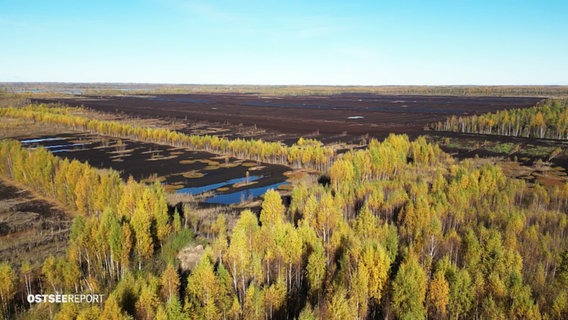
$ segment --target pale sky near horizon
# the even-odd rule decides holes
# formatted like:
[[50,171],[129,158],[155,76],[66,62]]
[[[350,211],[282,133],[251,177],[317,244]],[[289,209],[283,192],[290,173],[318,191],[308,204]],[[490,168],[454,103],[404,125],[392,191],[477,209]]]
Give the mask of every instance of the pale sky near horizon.
[[54,0],[48,1],[0,0],[0,82],[40,81],[53,82],[120,82],[218,84],[404,85],[568,85],[568,1],[507,0],[401,1],[296,1],[204,1],[164,0],[108,1]]

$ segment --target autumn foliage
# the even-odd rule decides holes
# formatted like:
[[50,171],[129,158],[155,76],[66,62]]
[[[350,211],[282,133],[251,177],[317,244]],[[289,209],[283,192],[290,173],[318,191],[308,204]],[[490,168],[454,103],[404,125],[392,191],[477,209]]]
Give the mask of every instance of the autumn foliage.
[[[17,141],[0,142],[0,174],[59,202],[78,214],[73,224],[66,258],[48,258],[41,267],[41,284],[49,292],[103,292],[107,297],[103,306],[57,307],[57,317],[165,319],[364,319],[386,318],[409,319],[469,319],[473,318],[504,319],[565,319],[568,314],[568,185],[549,189],[506,177],[498,165],[477,165],[469,160],[458,162],[422,137],[412,142],[406,136],[392,135],[381,142],[372,139],[367,149],[349,151],[337,158],[324,173],[330,177],[330,184],[298,185],[293,189],[289,207],[285,206],[279,192],[271,190],[266,193],[259,215],[244,209],[231,231],[221,215],[211,229],[214,235],[200,260],[187,276],[181,277],[174,262],[155,263],[164,242],[187,230],[179,225],[180,217],[169,216],[163,190],[159,184],[145,185],[131,180],[123,183],[115,172],[96,170],[85,163],[63,160],[42,149],[22,149]],[[29,275],[29,269],[14,270],[11,266],[0,265],[0,298],[6,312],[14,298],[14,284]],[[303,141],[297,148],[312,146],[315,142]]]
[[547,100],[532,108],[504,110],[480,115],[466,116],[453,116],[449,118],[444,122],[440,122],[433,125],[434,129],[440,131],[449,131],[465,133],[472,133],[520,137],[525,137],[542,138],[564,140],[568,140],[568,110],[566,107],[567,99],[560,100]]
[[331,148],[323,146],[320,142],[309,139],[301,139],[295,144],[289,147],[277,142],[267,142],[256,139],[229,139],[208,135],[188,135],[183,133],[162,128],[143,127],[118,121],[103,120],[91,118],[76,114],[78,109],[63,106],[45,105],[36,105],[32,104],[21,108],[0,108],[0,116],[29,119],[50,124],[78,130],[93,132],[101,135],[128,138],[136,140],[187,148],[193,150],[205,151],[234,156],[234,157],[278,164],[284,164],[296,167],[306,167],[324,170],[330,165],[334,158],[335,152]]

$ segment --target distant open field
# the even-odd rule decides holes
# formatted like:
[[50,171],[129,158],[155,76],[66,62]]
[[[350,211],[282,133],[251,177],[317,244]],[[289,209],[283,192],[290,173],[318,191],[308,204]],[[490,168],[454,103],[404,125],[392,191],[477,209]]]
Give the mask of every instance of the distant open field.
[[294,134],[349,135],[353,136],[369,134],[370,136],[383,137],[391,133],[406,133],[412,136],[423,134],[425,126],[433,122],[444,120],[451,115],[479,114],[504,109],[531,107],[543,98],[537,97],[502,97],[411,95],[382,95],[362,93],[345,93],[337,95],[311,96],[273,96],[235,93],[219,94],[200,93],[195,94],[140,95],[132,96],[82,96],[60,99],[33,99],[38,102],[62,102],[73,105],[82,105],[97,110],[108,112],[120,112],[141,117],[187,119],[247,126],[255,126],[262,129]]

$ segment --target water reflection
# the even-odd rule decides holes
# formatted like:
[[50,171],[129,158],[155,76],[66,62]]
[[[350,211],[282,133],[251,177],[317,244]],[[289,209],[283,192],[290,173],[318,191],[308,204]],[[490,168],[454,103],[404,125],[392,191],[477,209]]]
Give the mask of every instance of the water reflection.
[[248,189],[232,193],[219,195],[209,198],[204,201],[206,203],[215,204],[219,204],[228,205],[243,202],[247,200],[252,200],[262,195],[270,189],[275,189],[281,185],[287,184],[287,182],[281,182],[262,187]]
[[248,181],[249,182],[255,181],[260,179],[264,176],[256,176],[252,176],[232,179],[220,183],[205,185],[207,186],[196,187],[192,187],[184,188],[177,190],[177,193],[185,193],[195,195],[202,193],[220,188],[226,186],[232,185],[238,183],[243,183]]

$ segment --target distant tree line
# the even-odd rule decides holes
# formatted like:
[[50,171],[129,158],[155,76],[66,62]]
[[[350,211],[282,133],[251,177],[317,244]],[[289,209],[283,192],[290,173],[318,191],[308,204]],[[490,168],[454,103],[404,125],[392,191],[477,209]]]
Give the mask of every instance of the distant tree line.
[[567,99],[556,100],[548,100],[536,106],[531,108],[504,110],[480,115],[466,116],[452,116],[443,122],[439,122],[433,125],[433,129],[440,131],[449,131],[465,133],[471,133],[520,137],[547,138],[547,139],[568,140],[568,116]]
[[[329,95],[352,94],[380,94],[403,95],[430,95],[453,96],[516,96],[537,97],[568,96],[568,86],[319,86],[315,85],[311,86],[265,86],[235,85],[226,86],[212,85],[158,85],[154,87],[140,88],[134,91],[139,93],[158,94],[225,93],[255,94],[262,95],[285,96]],[[127,93],[133,93],[129,89]]]
[[309,85],[305,86],[293,85],[278,85],[272,86],[250,85],[191,85],[181,84],[175,85],[169,84],[91,83],[15,83],[1,83],[0,87],[9,92],[26,93],[31,96],[45,95],[51,93],[64,93],[90,95],[151,94],[182,94],[221,93],[253,94],[281,96],[331,95],[350,93],[370,94],[417,95],[483,96],[517,96],[540,97],[559,97],[568,95],[568,86],[430,86],[331,86]]

